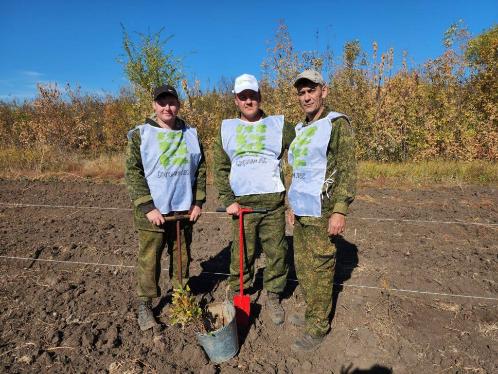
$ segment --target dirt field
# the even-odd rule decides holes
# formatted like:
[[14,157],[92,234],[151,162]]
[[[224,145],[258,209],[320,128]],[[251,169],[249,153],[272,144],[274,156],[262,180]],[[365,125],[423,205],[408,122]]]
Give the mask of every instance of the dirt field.
[[[292,354],[289,347],[300,331],[287,322],[279,327],[273,326],[266,314],[265,302],[258,280],[252,292],[254,321],[248,333],[242,336],[240,352],[235,358],[218,366],[211,364],[192,336],[171,325],[160,331],[141,333],[136,325],[134,268],[138,246],[124,185],[65,182],[4,181],[0,182],[0,314],[0,372],[18,372],[205,373],[390,373],[498,373],[498,198],[498,190],[488,187],[473,187],[397,189],[362,187],[353,206],[346,233],[339,249],[336,281],[335,300],[331,332],[319,349],[310,354]],[[230,220],[219,214],[205,214],[195,227],[191,269],[192,284],[196,292],[221,301],[224,297],[225,277],[211,273],[227,273]],[[284,304],[286,311],[302,310],[302,300],[296,281],[290,280]],[[122,208],[114,210],[41,207],[11,207],[7,203],[87,206]],[[167,324],[167,296],[154,308],[160,320]],[[205,211],[213,211],[217,205],[211,189]],[[34,257],[62,262],[32,262],[11,257]],[[428,293],[402,292],[398,289],[432,292]],[[99,266],[94,263],[130,266]],[[163,289],[168,289],[166,272]],[[395,219],[380,221],[366,218]],[[166,256],[162,268],[169,264]],[[457,221],[477,224],[450,223]]]

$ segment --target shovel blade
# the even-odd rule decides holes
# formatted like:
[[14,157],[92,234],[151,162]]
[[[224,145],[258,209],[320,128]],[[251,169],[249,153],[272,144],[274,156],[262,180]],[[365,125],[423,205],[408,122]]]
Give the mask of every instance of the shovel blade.
[[236,310],[236,319],[237,325],[242,326],[249,326],[250,306],[250,297],[245,295],[234,295],[234,306]]

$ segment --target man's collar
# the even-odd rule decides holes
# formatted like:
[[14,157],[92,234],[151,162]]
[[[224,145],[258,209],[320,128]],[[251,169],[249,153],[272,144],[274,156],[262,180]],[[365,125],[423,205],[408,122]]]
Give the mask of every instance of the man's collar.
[[308,125],[309,124],[317,121],[326,117],[330,110],[327,106],[324,106],[323,110],[319,118],[316,119],[310,122],[308,121],[306,115],[303,123],[304,125]]
[[155,127],[160,127],[160,126],[156,121],[151,118],[146,118],[145,123]]
[[[145,123],[146,123],[152,126],[162,128],[157,122],[156,119],[155,114],[154,116],[147,118],[146,117]],[[185,122],[180,118],[177,116],[175,119],[175,126],[178,130],[183,128],[185,126]]]

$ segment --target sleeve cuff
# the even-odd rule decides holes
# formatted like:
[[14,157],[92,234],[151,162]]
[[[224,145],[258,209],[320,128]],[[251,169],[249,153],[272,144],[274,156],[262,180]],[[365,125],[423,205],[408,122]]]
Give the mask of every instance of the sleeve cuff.
[[235,197],[234,195],[233,199],[229,198],[223,199],[222,202],[225,208],[231,205],[236,202],[237,202],[235,198]]
[[152,196],[150,195],[145,195],[133,201],[133,203],[135,207],[139,207],[141,205],[146,203],[153,202]]
[[347,215],[348,210],[349,206],[347,203],[341,202],[339,202],[335,204],[333,208],[332,213],[339,213],[345,215]]
[[138,208],[142,213],[146,214],[155,209],[157,209],[152,201],[151,202],[145,203],[138,206]]
[[194,205],[200,208],[202,208],[204,201],[200,200],[196,200],[194,203]]
[[199,201],[203,203],[206,201],[206,193],[203,191],[193,191],[193,195],[194,199],[195,202]]

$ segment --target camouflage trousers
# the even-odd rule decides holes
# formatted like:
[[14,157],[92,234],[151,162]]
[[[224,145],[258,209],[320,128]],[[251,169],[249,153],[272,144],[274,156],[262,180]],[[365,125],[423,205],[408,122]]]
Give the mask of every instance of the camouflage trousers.
[[[142,230],[138,230],[139,238],[139,248],[137,274],[137,293],[140,298],[150,298],[159,297],[161,293],[159,282],[161,271],[161,258],[165,248],[170,257],[168,273],[174,288],[177,288],[180,284],[178,277],[178,252],[176,239],[177,235],[176,230],[176,222],[166,222],[162,227],[165,232]],[[182,268],[181,272],[183,280],[182,285],[185,285],[188,280],[188,272],[190,260],[190,247],[192,240],[192,223],[185,221],[180,221]]]
[[336,259],[336,247],[331,237],[327,235],[328,222],[327,218],[300,217],[296,216],[294,228],[294,256],[296,272],[306,303],[305,319],[306,323],[306,332],[314,336],[323,336],[329,331],[329,317],[332,307],[332,293]]
[[[285,237],[285,206],[282,206],[265,214],[259,213],[244,214],[244,262],[243,275],[244,289],[252,284],[255,272],[256,248],[259,244],[266,258],[265,268],[263,274],[263,287],[268,291],[281,294],[286,285],[288,272],[287,251],[287,243]],[[232,235],[233,239],[231,249],[230,274],[228,282],[231,288],[239,291],[239,217],[234,217],[232,224]]]

